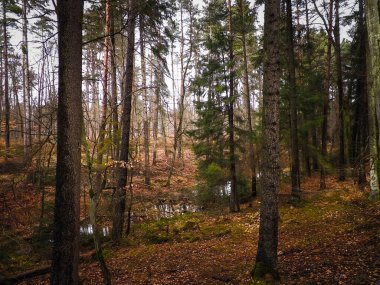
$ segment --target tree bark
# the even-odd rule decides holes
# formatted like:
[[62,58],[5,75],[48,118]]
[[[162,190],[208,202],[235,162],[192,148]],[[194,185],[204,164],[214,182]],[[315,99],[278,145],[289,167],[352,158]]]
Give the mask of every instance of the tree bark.
[[261,200],[259,238],[256,262],[252,275],[254,279],[263,279],[267,274],[271,275],[274,279],[278,278],[277,256],[278,238],[278,192],[280,167],[279,162],[279,106],[280,76],[281,76],[279,43],[280,25],[280,0],[265,0],[264,40],[264,60],[263,99],[263,131],[262,154],[261,169],[262,173],[261,182],[262,195]]
[[377,0],[366,0],[365,5],[366,21],[368,38],[367,55],[368,81],[368,97],[369,131],[370,159],[370,199],[380,199],[379,182],[379,174],[380,170],[379,155],[379,121],[378,117],[380,112],[378,108],[379,101],[380,87],[380,33],[379,10]]
[[9,89],[9,84],[8,61],[8,42],[7,27],[6,6],[8,2],[7,0],[3,0],[3,49],[4,71],[4,86],[5,108],[5,160],[7,160],[9,156],[10,140],[10,110]]
[[22,28],[23,42],[22,50],[23,58],[23,88],[24,110],[25,113],[24,116],[25,125],[24,130],[25,130],[24,137],[24,163],[29,164],[31,159],[30,154],[31,156],[32,137],[31,132],[31,119],[32,114],[31,105],[30,77],[29,66],[29,59],[28,36],[28,25],[27,12],[28,0],[23,0],[22,17],[23,15],[23,30]]
[[128,164],[129,159],[128,154],[129,154],[130,136],[132,101],[134,70],[135,35],[136,15],[136,4],[135,0],[129,0],[129,11],[127,29],[128,41],[125,74],[125,78],[123,100],[122,129],[122,135],[120,151],[119,164],[117,171],[117,188],[115,194],[115,203],[113,220],[112,237],[113,242],[117,244],[121,240],[124,223],[124,216],[126,200],[126,191]]
[[57,146],[56,190],[54,212],[54,236],[52,264],[51,284],[68,285],[78,285],[79,241],[79,211],[81,176],[81,142],[82,120],[82,94],[81,90],[82,78],[82,33],[83,1],[71,0],[57,0],[58,31],[58,49],[59,67],[58,71],[59,81],[58,85]]

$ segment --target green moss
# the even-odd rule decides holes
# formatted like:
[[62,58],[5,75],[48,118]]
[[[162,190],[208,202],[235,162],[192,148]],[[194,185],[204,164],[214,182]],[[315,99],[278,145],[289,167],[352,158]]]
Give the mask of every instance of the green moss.
[[256,262],[255,266],[252,272],[251,273],[253,284],[274,284],[279,280],[279,276],[277,271],[273,270],[273,268],[267,264],[263,262]]

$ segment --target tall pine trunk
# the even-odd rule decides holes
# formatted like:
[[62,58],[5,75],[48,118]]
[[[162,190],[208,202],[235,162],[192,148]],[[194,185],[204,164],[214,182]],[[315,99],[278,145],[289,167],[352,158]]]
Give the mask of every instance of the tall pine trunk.
[[246,39],[246,31],[245,20],[244,18],[245,14],[243,8],[243,0],[239,0],[239,13],[243,23],[241,39],[242,43],[243,53],[243,74],[244,86],[243,90],[246,110],[247,114],[247,124],[249,135],[249,155],[250,159],[249,161],[251,169],[251,193],[254,198],[257,194],[257,188],[256,169],[255,152],[254,145],[252,139],[253,132],[251,108],[251,98],[249,80],[248,67]]
[[31,103],[30,79],[29,64],[29,59],[28,36],[28,25],[27,12],[28,0],[23,0],[22,16],[23,18],[23,26],[22,30],[23,40],[22,52],[23,56],[23,89],[24,111],[24,131],[25,129],[24,138],[24,163],[29,164],[31,159],[30,154],[31,156],[32,137],[31,132],[31,123],[32,119]]
[[59,81],[58,85],[57,144],[56,189],[54,212],[54,230],[51,284],[68,285],[75,285],[79,283],[78,276],[79,252],[79,210],[81,179],[81,142],[82,120],[82,94],[81,90],[82,82],[82,32],[83,2],[75,0],[57,0],[58,33],[58,49],[59,67],[58,71]]
[[231,184],[230,203],[230,212],[236,212],[240,211],[239,197],[237,191],[236,165],[235,158],[235,141],[234,137],[235,133],[234,126],[234,78],[235,74],[234,65],[233,40],[234,42],[232,27],[232,19],[231,0],[228,0],[228,16],[229,38],[229,63],[230,67],[229,74],[229,90],[228,107],[229,145],[229,153],[230,175]]
[[380,170],[379,155],[379,132],[378,128],[380,123],[378,118],[380,114],[378,107],[380,101],[379,97],[380,91],[380,41],[379,43],[380,33],[379,9],[377,0],[366,0],[365,5],[366,20],[368,39],[367,56],[368,78],[368,104],[369,126],[370,163],[370,199],[380,199],[379,182],[379,174]]
[[326,188],[326,183],[325,179],[326,173],[325,166],[322,164],[326,163],[327,155],[327,130],[328,124],[329,102],[330,81],[331,73],[331,60],[332,38],[332,33],[333,5],[334,1],[330,0],[329,9],[328,21],[327,40],[327,52],[325,61],[324,74],[324,85],[323,108],[323,115],[321,145],[322,160],[324,160],[320,164],[320,188],[321,190]]
[[335,23],[334,30],[335,44],[334,48],[335,52],[335,58],[337,77],[338,98],[338,102],[339,114],[338,116],[339,128],[339,179],[340,181],[344,181],[346,176],[345,172],[345,166],[346,162],[345,155],[345,137],[344,130],[345,132],[344,125],[344,107],[343,96],[344,98],[343,83],[342,67],[341,56],[340,31],[339,3],[339,0],[336,0],[335,5]]
[[127,51],[123,100],[122,129],[122,134],[119,161],[119,165],[117,171],[117,187],[115,193],[115,203],[113,219],[112,237],[113,243],[117,243],[121,240],[124,223],[124,216],[126,201],[127,169],[129,158],[130,135],[132,103],[133,84],[134,74],[135,31],[136,19],[136,5],[135,0],[129,0],[129,5],[127,31],[127,36],[128,40]]
[[262,193],[261,198],[260,217],[259,240],[255,266],[252,274],[254,279],[262,279],[270,275],[277,280],[278,276],[277,258],[278,236],[278,192],[280,168],[279,161],[280,154],[279,149],[279,98],[281,69],[280,64],[279,36],[280,30],[280,0],[265,0],[265,7],[264,34],[264,55],[263,102],[263,135],[261,169],[262,175],[261,179]]
[[144,110],[143,119],[144,147],[144,180],[146,185],[150,186],[150,158],[149,135],[149,119],[147,87],[146,70],[145,52],[144,31],[144,19],[142,15],[139,16],[140,21],[140,25],[139,29],[140,35],[140,52],[141,66],[142,84],[143,100],[144,104],[143,106]]
[[4,81],[5,113],[5,157],[6,161],[9,155],[10,141],[10,115],[9,84],[8,61],[8,45],[7,24],[7,20],[6,13],[7,5],[8,1],[4,0],[3,1],[3,50],[4,72]]

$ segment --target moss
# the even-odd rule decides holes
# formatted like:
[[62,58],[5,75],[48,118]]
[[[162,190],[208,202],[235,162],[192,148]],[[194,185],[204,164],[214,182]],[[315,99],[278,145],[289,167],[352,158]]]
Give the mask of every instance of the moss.
[[279,280],[279,276],[277,271],[273,270],[273,268],[267,264],[263,262],[256,262],[255,266],[251,273],[253,284],[274,284]]

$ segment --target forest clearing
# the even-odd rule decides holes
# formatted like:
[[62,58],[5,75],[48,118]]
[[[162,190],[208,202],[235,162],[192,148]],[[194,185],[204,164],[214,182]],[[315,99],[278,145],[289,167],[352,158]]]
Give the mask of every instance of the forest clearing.
[[380,284],[380,0],[1,0],[0,19],[0,284],[96,285],[196,284]]

